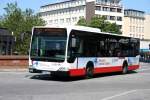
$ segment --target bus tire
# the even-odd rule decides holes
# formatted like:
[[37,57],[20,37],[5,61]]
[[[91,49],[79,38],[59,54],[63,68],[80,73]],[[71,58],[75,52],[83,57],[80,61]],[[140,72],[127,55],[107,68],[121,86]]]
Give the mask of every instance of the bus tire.
[[87,64],[86,71],[86,78],[88,78],[88,79],[93,77],[94,73],[94,67],[92,62],[90,62]]
[[127,74],[128,72],[128,64],[126,62],[123,64],[122,73],[123,74]]

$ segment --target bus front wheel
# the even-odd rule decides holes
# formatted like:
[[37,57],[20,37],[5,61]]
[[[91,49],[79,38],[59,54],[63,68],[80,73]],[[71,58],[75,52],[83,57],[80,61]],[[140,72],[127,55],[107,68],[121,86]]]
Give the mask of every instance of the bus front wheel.
[[122,72],[122,74],[127,74],[128,72],[128,66],[125,62],[123,65]]

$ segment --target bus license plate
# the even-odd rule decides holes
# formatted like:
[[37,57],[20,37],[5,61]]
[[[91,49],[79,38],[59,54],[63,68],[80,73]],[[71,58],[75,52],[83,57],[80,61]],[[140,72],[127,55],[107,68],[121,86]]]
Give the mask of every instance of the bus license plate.
[[48,71],[42,71],[42,74],[52,74]]

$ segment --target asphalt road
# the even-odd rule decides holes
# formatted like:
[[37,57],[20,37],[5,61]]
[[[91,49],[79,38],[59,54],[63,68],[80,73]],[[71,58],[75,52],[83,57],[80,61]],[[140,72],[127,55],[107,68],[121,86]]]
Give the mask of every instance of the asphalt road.
[[43,75],[35,74],[31,74],[27,72],[0,72],[0,100],[150,100],[150,64],[142,63],[140,69],[135,72],[130,73],[125,75],[121,75],[120,73],[106,74],[99,75],[94,78],[90,79],[78,78],[66,79],[62,79],[56,78],[56,79]]

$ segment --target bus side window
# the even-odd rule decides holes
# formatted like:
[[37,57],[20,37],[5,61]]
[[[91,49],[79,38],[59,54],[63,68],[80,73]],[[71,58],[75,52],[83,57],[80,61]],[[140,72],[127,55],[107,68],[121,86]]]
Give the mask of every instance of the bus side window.
[[79,43],[79,47],[77,51],[77,52],[79,55],[80,56],[84,55],[83,54],[83,39],[80,39]]
[[92,38],[90,37],[89,39],[89,37],[85,39],[84,42],[84,55],[87,57],[96,57],[97,55],[97,41],[96,41]]
[[105,53],[104,46],[104,41],[99,41],[99,44],[97,54],[98,57],[103,57]]

